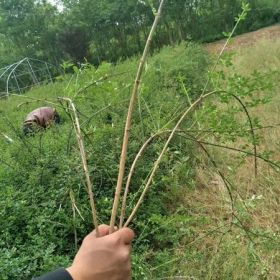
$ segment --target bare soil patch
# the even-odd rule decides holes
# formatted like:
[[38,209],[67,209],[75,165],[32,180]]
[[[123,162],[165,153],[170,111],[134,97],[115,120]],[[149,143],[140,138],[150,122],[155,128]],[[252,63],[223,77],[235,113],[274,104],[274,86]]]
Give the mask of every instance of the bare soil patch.
[[[272,40],[276,40],[280,38],[280,24],[279,24],[263,28],[256,31],[247,33],[234,37],[231,42],[227,48],[227,51],[236,50],[237,50],[241,48],[255,45],[258,42],[265,39]],[[210,53],[216,53],[220,51],[225,43],[226,39],[224,39],[215,42],[206,44],[207,51],[208,49]]]

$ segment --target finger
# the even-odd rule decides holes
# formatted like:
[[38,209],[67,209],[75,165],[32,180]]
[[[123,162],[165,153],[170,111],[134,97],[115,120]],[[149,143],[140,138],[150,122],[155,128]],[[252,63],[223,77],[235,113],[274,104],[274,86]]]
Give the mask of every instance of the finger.
[[135,236],[135,235],[134,231],[129,228],[123,228],[118,231],[114,233],[117,234],[118,234],[123,242],[128,245],[132,242]]
[[[103,237],[110,234],[110,226],[103,224],[99,226],[98,225],[99,236],[97,236],[96,231],[95,229],[93,232],[92,232],[95,238],[96,237]],[[118,229],[118,227],[115,226],[114,229],[116,232]]]
[[[110,226],[103,224],[99,226],[98,227],[99,235],[98,237],[103,237],[109,234]],[[96,232],[96,229],[94,232],[95,237],[97,237]]]
[[103,224],[99,226],[98,227],[98,231],[99,235],[98,236],[96,230],[94,230],[85,237],[83,242],[92,242],[94,238],[95,239],[99,237],[104,237],[108,235],[109,235],[110,226]]

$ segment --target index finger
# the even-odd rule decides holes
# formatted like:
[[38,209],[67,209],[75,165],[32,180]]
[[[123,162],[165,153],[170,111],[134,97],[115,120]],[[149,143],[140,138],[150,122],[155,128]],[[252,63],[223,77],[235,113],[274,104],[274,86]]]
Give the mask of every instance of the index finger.
[[[98,229],[99,233],[99,237],[101,237],[105,236],[109,234],[109,229],[111,228],[107,225],[103,224],[99,226]],[[94,233],[97,238],[96,232],[95,230]]]
[[123,228],[121,229],[114,233],[114,234],[119,235],[121,239],[126,245],[130,245],[133,240],[135,236],[135,235],[134,231],[129,228]]

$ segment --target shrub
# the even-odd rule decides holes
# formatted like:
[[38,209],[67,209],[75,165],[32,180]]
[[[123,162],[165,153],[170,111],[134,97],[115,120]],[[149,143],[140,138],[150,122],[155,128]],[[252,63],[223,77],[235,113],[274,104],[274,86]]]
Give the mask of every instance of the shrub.
[[[1,151],[0,176],[0,209],[2,218],[0,237],[1,261],[1,279],[27,279],[59,266],[68,265],[82,239],[92,228],[87,194],[85,190],[82,167],[74,133],[67,109],[57,102],[57,108],[62,117],[62,125],[55,126],[32,137],[23,137],[21,127],[25,115],[35,107],[47,104],[44,100],[55,102],[57,96],[67,95],[74,96],[78,90],[96,80],[100,81],[77,96],[75,103],[78,109],[83,131],[89,164],[97,199],[98,214],[102,222],[108,222],[111,212],[112,199],[116,182],[119,157],[125,114],[127,109],[129,88],[128,83],[132,82],[131,73],[123,70],[135,68],[136,58],[115,66],[105,63],[97,69],[86,63],[81,70],[75,67],[73,76],[61,77],[57,83],[35,89],[22,97],[13,97],[0,103],[3,117],[0,121],[0,131],[9,135],[15,141],[9,144],[1,138],[0,145]],[[178,108],[174,108],[174,100],[184,108],[188,98],[181,92],[181,83],[196,93],[201,87],[207,70],[208,62],[207,57],[200,47],[193,44],[183,44],[174,48],[167,48],[150,59],[144,79],[138,106],[142,109],[135,114],[135,122],[131,138],[128,163],[129,166],[138,150],[147,137],[169,122],[171,117],[175,119]],[[153,188],[133,225],[138,234],[143,230],[143,221],[149,221],[149,230],[154,231],[161,222],[169,221],[167,217],[174,209],[172,200],[179,198],[182,189],[181,182],[189,180],[193,175],[191,171],[192,162],[189,157],[184,159],[168,154],[165,159],[157,176],[157,181]],[[137,166],[137,171],[133,177],[131,199],[142,184],[149,171],[152,163],[163,145],[160,138],[153,142]],[[138,261],[145,261],[141,256],[147,248],[159,249],[161,241],[164,246],[176,245],[178,241],[170,242],[161,235],[155,237],[148,234],[136,251],[135,279],[144,279],[147,269],[145,262],[140,265]],[[192,146],[176,139],[171,146],[171,150],[190,155]],[[73,198],[80,213],[73,215]],[[72,193],[72,204],[70,197]]]

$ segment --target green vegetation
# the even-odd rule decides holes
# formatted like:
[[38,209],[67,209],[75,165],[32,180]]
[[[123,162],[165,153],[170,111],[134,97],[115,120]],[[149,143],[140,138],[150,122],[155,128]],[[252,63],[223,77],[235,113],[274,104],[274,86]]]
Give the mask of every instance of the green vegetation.
[[[276,163],[279,158],[279,130],[273,129],[274,134],[268,135],[260,128],[265,125],[279,123],[278,105],[270,100],[277,100],[279,70],[279,40],[275,43],[264,42],[255,48],[236,55],[226,54],[217,70],[211,76],[211,87],[216,90],[223,89],[228,93],[211,98],[180,126],[180,131],[185,134],[174,138],[156,176],[151,190],[132,225],[138,235],[134,245],[133,264],[134,279],[156,279],[182,277],[200,279],[279,279],[279,205],[279,170],[258,159],[258,178],[254,178],[253,158],[242,154],[205,145],[217,165],[215,169],[212,162],[194,141],[187,141],[185,137],[242,149],[252,153],[252,136],[240,105],[228,96],[234,93],[244,101],[252,116],[252,121],[256,131],[256,141],[259,156]],[[104,62],[98,69],[88,64],[81,69],[69,64],[63,66],[73,68],[74,74],[61,77],[53,84],[36,88],[24,95],[1,100],[0,132],[13,139],[14,143],[9,143],[2,137],[0,141],[0,209],[2,218],[0,236],[0,269],[1,279],[27,279],[60,266],[68,266],[84,235],[92,228],[90,211],[79,153],[67,106],[56,99],[60,96],[68,96],[73,99],[78,109],[84,135],[91,175],[97,195],[97,207],[101,223],[108,223],[110,217],[126,111],[138,58],[136,57],[114,66]],[[212,63],[203,49],[195,44],[183,43],[175,47],[167,47],[149,59],[146,66],[129,147],[128,167],[145,139],[158,131],[172,128],[184,109],[202,92]],[[22,121],[27,113],[35,107],[54,103],[63,118],[63,123],[33,137],[24,138],[21,132]],[[165,140],[164,135],[152,143],[139,162],[133,178],[128,210],[129,213],[136,200],[138,188],[142,186]],[[225,183],[219,176],[220,171],[231,183],[232,202],[229,197]],[[263,63],[261,59],[268,62],[265,68],[260,67]],[[267,54],[268,45],[272,51]]]
[[[74,67],[76,74],[62,78],[57,83],[36,89],[25,95],[1,101],[1,112],[0,131],[16,141],[10,145],[1,138],[1,165],[0,169],[1,183],[1,217],[6,217],[1,223],[1,279],[26,279],[60,265],[66,265],[75,253],[75,237],[77,233],[78,243],[92,227],[87,195],[83,181],[83,173],[74,133],[65,105],[57,103],[57,96],[68,96],[73,97],[78,90],[91,82],[107,75],[109,78],[91,87],[74,99],[79,112],[86,143],[88,158],[97,195],[97,206],[101,222],[108,224],[118,169],[118,162],[128,99],[137,65],[137,57],[117,66],[104,63],[97,69],[89,65],[80,70]],[[169,124],[187,104],[187,97],[179,90],[181,81],[177,77],[184,76],[187,84],[190,88],[201,87],[206,76],[208,61],[205,51],[193,44],[187,45],[183,44],[173,49],[167,48],[160,54],[153,57],[147,66],[139,101],[139,111],[136,115],[130,150],[129,164],[145,139],[159,128]],[[140,235],[148,220],[150,230],[155,230],[162,217],[168,217],[171,210],[167,205],[174,202],[182,189],[179,181],[193,176],[191,169],[192,161],[190,156],[181,159],[177,156],[170,158],[166,158],[163,164],[153,191],[138,216],[134,227]],[[58,111],[62,114],[63,124],[30,138],[23,138],[21,128],[24,117],[32,108],[46,104],[46,99],[57,104]],[[149,172],[153,159],[161,147],[162,141],[156,141],[138,165],[137,172],[133,178],[133,193],[135,193]],[[136,275],[141,278],[142,268],[147,269],[139,256],[150,246],[156,246],[157,237],[150,236],[141,242],[135,259]],[[191,156],[191,146],[180,141],[171,149],[178,149]],[[71,192],[82,217],[77,214],[74,220],[70,194]],[[172,181],[168,174],[171,168],[179,168],[178,179]],[[169,188],[173,189],[169,196],[160,197],[157,193],[166,193]],[[165,240],[167,244],[176,244],[178,240],[171,241]],[[186,71],[193,73],[189,78]]]
[[[47,1],[21,0],[5,0],[0,2],[0,67],[8,65],[26,56],[45,60],[58,65],[64,60],[71,60],[75,62],[84,62],[85,58],[96,65],[104,61],[116,62],[141,52],[145,43],[149,29],[154,17],[153,12],[158,5],[159,0],[147,0],[143,1],[133,0],[65,0],[57,1],[63,4],[64,9],[60,12]],[[153,44],[153,50],[157,52],[163,45],[173,45],[187,39],[203,42],[209,42],[223,37],[223,32],[230,32],[234,25],[234,19],[240,11],[242,0],[199,0],[168,0],[165,6],[161,25],[156,34]],[[247,21],[240,26],[238,32],[242,33],[280,22],[279,0],[248,0],[252,9]]]
[[[174,39],[174,46],[164,47],[149,58],[145,66],[131,132],[126,177],[137,152],[151,135],[157,135],[141,156],[132,179],[128,200],[127,215],[131,212],[169,135],[179,121],[180,125],[169,144],[152,181],[152,187],[131,225],[137,236],[133,248],[133,279],[276,279],[280,278],[279,191],[280,170],[279,153],[279,91],[280,41],[265,41],[252,48],[224,54],[220,58],[209,57],[203,47],[197,44],[183,41],[177,45]],[[38,87],[24,95],[14,95],[0,100],[0,214],[2,218],[0,230],[0,279],[28,279],[60,266],[69,265],[83,237],[92,229],[91,214],[80,155],[71,118],[71,109],[60,97],[69,97],[75,103],[81,124],[91,176],[93,181],[100,223],[109,223],[117,176],[120,150],[129,99],[139,58],[125,49],[129,32],[121,28],[123,22],[112,17],[123,2],[95,2],[103,13],[98,14],[98,23],[117,23],[115,28],[120,33],[94,26],[110,37],[110,47],[103,38],[94,45],[95,50],[109,51],[94,61],[98,67],[86,62],[79,68],[72,62],[62,63],[66,74],[56,78],[55,83]],[[21,5],[21,21],[32,24],[34,17],[26,17],[30,8],[34,13],[50,11],[54,29],[67,18],[73,20],[81,44],[75,55],[69,55],[76,62],[84,58],[82,51],[89,50],[80,28],[88,27],[85,23],[76,21],[75,15],[91,13],[90,9],[80,10],[86,2],[64,1],[65,9],[60,21],[55,15],[55,9],[44,2],[18,1]],[[37,106],[54,105],[62,117],[63,123],[29,137],[23,137],[22,123],[26,114]],[[184,23],[175,21],[169,13],[171,27],[164,25],[157,32],[154,47],[158,49],[165,44],[164,33],[174,29],[183,35]],[[43,37],[27,45],[24,32],[15,40],[11,40],[14,31],[12,23],[20,18],[17,12],[15,18],[11,12],[9,35],[3,42],[17,45],[20,41],[31,51]],[[202,0],[195,9],[195,19],[204,20],[211,17],[212,10]],[[227,11],[240,1],[211,1],[212,9],[218,2]],[[107,56],[114,62],[123,56],[119,50],[124,50],[128,58],[123,62],[112,64],[103,61]],[[255,10],[260,2],[272,8],[276,1],[251,1]],[[243,20],[248,11],[248,5],[242,4],[243,11],[237,22]],[[139,1],[136,6],[154,8],[151,0],[148,5]],[[213,35],[208,21],[200,24]],[[145,34],[146,27],[138,33],[140,40]],[[43,35],[48,22],[41,21]],[[7,8],[12,2],[6,1],[1,4]],[[60,47],[61,57],[68,52]],[[261,23],[267,22],[263,11]],[[259,17],[253,14],[255,26]],[[39,55],[52,56],[43,51]],[[1,14],[1,20],[8,18]],[[90,35],[87,40],[93,44]],[[144,24],[147,18],[141,17]],[[60,28],[61,33],[68,30]]]

